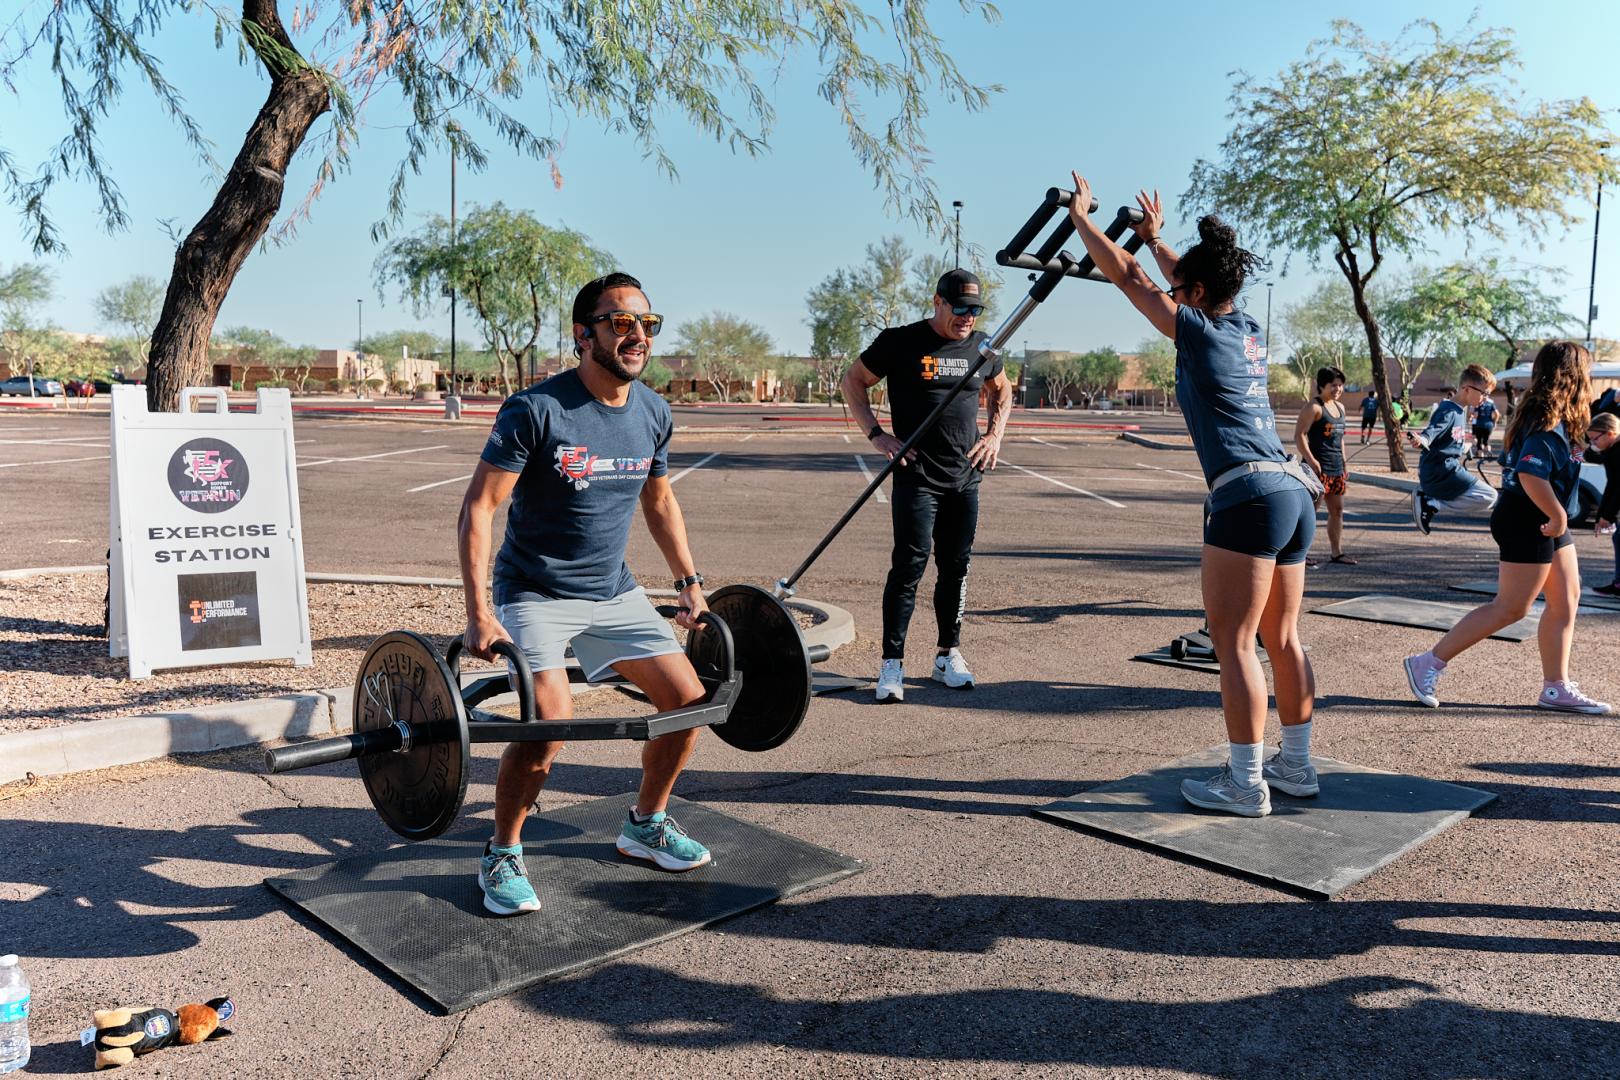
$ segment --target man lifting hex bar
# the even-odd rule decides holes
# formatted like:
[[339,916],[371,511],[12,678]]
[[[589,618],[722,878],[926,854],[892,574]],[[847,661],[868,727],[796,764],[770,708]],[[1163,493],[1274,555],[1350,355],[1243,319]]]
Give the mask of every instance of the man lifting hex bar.
[[[566,719],[573,713],[563,651],[571,644],[589,680],[616,671],[642,689],[661,712],[697,703],[705,693],[696,671],[625,565],[625,548],[637,501],[644,507],[650,531],[677,579],[679,623],[693,633],[706,606],[687,542],[684,522],[665,471],[673,420],[667,403],[637,380],[660,324],[636,278],[620,273],[593,280],[578,292],[572,310],[579,365],[509,398],[502,407],[463,502],[457,542],[468,613],[466,650],[488,660],[494,643],[510,636],[534,673],[536,710],[542,720]],[[512,743],[503,755],[495,792],[495,836],[486,848],[479,877],[487,909],[508,916],[540,907],[522,862],[521,826],[563,744],[556,741]],[[616,844],[622,854],[652,861],[666,870],[689,870],[709,862],[709,851],[682,831],[664,812],[676,779],[695,747],[697,729],[691,727],[646,742],[641,789]],[[494,511],[511,495],[505,540],[495,563],[493,611],[484,589]]]

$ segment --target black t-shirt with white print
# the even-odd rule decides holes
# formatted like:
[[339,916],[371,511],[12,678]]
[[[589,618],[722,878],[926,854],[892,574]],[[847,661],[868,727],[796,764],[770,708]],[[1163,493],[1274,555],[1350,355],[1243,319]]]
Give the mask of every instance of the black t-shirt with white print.
[[[977,331],[960,341],[949,340],[936,333],[928,321],[883,330],[859,358],[865,367],[886,382],[895,436],[906,441],[972,366],[987,335]],[[982,474],[968,463],[967,453],[980,436],[978,417],[980,391],[985,380],[1003,372],[1003,363],[999,357],[983,365],[945,411],[938,424],[916,444],[917,459],[895,471],[894,476],[924,483],[942,490],[961,490],[978,483]]]

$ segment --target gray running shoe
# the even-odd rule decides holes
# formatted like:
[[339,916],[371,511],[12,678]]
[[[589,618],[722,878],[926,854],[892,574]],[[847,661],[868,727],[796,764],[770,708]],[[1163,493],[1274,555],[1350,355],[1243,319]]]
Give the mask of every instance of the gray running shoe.
[[1406,657],[1403,664],[1412,693],[1419,702],[1430,708],[1438,708],[1440,703],[1435,693],[1438,680],[1444,669],[1435,666],[1428,652]]
[[1201,808],[1226,812],[1247,817],[1261,817],[1269,815],[1271,808],[1269,790],[1264,779],[1256,788],[1248,789],[1236,785],[1229,763],[1208,780],[1184,780],[1181,785],[1182,796],[1191,804]]
[[1411,514],[1414,525],[1425,535],[1429,535],[1431,531],[1431,523],[1436,514],[1436,509],[1420,491],[1414,490],[1412,494]]
[[1543,688],[1537,703],[1539,707],[1551,710],[1594,715],[1608,715],[1614,711],[1611,705],[1592,698],[1581,691],[1578,684],[1572,680]]
[[1301,764],[1290,761],[1280,752],[1263,763],[1262,777],[1268,786],[1295,797],[1309,797],[1317,795],[1320,791],[1317,770],[1307,761]]

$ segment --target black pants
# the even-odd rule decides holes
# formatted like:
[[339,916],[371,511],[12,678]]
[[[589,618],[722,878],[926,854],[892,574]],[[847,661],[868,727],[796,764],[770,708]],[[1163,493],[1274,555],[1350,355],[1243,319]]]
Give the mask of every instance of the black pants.
[[894,546],[883,598],[883,659],[903,658],[905,641],[915,602],[915,595],[932,547],[939,572],[933,596],[938,629],[938,648],[945,649],[958,646],[965,605],[967,577],[978,516],[978,484],[961,491],[944,491],[896,478],[892,491]]

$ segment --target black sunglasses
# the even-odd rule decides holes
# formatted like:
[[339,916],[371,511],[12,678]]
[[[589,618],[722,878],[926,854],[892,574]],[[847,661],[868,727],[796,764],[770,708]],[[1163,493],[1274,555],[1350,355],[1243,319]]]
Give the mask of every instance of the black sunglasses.
[[981,315],[985,309],[983,305],[952,305],[951,310],[953,315],[958,317],[965,316],[977,317]]
[[651,313],[641,314],[619,310],[591,317],[586,322],[592,324],[607,321],[615,335],[628,336],[638,321],[647,337],[656,337],[664,321],[663,316]]

